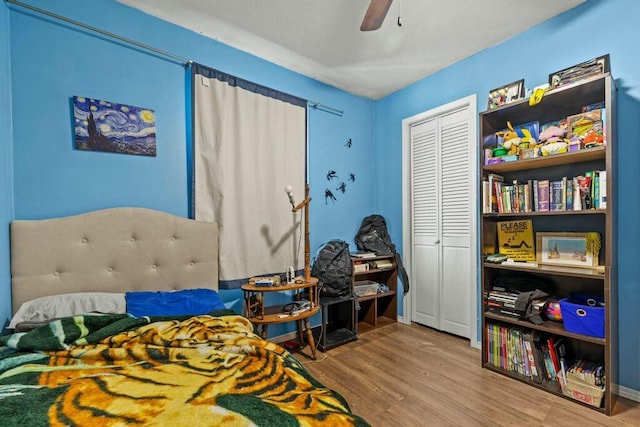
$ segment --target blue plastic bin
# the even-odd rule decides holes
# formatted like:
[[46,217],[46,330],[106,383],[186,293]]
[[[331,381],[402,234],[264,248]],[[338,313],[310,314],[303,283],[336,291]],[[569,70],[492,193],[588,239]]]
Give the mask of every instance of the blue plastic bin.
[[569,298],[561,299],[559,302],[565,329],[566,331],[601,338],[605,338],[605,307],[602,305],[603,301],[601,297],[582,294],[570,294]]

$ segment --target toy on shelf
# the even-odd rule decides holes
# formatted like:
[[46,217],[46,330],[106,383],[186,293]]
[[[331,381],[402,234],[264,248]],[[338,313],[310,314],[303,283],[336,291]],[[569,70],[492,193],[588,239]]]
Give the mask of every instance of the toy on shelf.
[[[509,155],[518,154],[519,146],[521,144],[522,140],[518,135],[509,121],[507,121],[508,130],[496,132],[496,136],[499,142],[502,137],[502,144],[499,144],[507,150],[504,154]],[[495,155],[495,149],[494,152]]]
[[568,143],[565,137],[566,135],[566,127],[560,126],[552,125],[547,127],[540,133],[539,140],[541,144],[540,150],[542,155],[545,156],[554,154],[565,153],[568,151]]

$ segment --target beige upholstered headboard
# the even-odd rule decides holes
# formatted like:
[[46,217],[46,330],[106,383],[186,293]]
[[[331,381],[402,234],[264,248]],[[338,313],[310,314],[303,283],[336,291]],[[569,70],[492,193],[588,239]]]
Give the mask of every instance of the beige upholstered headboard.
[[153,210],[141,208],[113,208],[62,218],[39,220],[18,220],[11,224],[12,307],[14,314],[22,303],[37,297],[76,292],[118,292],[148,290],[177,290],[191,288],[218,289],[218,226],[214,223],[196,221]]

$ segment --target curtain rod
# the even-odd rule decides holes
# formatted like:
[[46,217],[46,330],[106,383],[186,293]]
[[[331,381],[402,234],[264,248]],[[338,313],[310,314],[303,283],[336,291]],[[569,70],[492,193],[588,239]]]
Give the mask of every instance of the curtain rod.
[[[151,46],[140,43],[135,41],[80,22],[36,7],[16,0],[5,0],[7,3],[22,7],[36,12],[71,24],[103,35],[131,45],[151,51],[161,55],[175,59],[187,65],[193,64],[192,60],[164,51]],[[323,111],[343,117],[344,111],[333,108],[314,101],[307,101],[308,105],[314,109]]]
[[39,13],[92,31],[117,40],[154,52],[161,55],[169,57],[184,63],[186,65],[192,64],[193,61],[153,47],[132,40],[106,31],[65,17],[16,0],[4,0],[8,3],[16,5]]
[[341,117],[344,113],[344,111],[328,106],[324,105],[314,101],[307,101],[309,107],[336,115]]

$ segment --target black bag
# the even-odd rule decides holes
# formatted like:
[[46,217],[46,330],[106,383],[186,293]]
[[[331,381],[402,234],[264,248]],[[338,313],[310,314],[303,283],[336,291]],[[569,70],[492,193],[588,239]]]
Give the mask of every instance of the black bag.
[[322,247],[315,258],[311,271],[311,275],[319,279],[319,283],[320,295],[325,296],[334,297],[350,295],[352,292],[352,263],[348,243],[341,240],[331,240]]
[[364,218],[358,231],[355,237],[355,243],[359,251],[366,252],[373,252],[377,255],[393,255],[396,253],[395,246],[392,242],[387,230],[386,219],[380,215],[371,215]]
[[404,267],[400,256],[397,252],[395,246],[392,242],[388,232],[385,217],[375,214],[364,218],[354,240],[358,250],[364,252],[373,252],[377,255],[394,255],[403,286],[404,293],[407,293],[409,289],[409,283],[408,276]]

